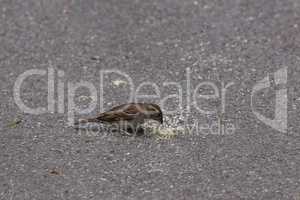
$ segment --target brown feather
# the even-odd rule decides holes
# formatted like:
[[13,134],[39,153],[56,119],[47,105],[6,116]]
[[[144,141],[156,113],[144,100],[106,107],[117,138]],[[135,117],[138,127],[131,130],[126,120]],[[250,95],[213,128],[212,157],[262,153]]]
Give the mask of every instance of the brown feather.
[[[115,107],[105,112],[98,115],[97,117],[88,119],[82,122],[85,122],[83,123],[90,122],[105,122],[112,123],[124,121],[128,121],[143,123],[145,119],[153,117],[156,120],[158,120],[162,122],[162,113],[160,108],[158,105],[149,103],[148,104],[144,103],[130,103],[128,104],[123,104]],[[159,120],[157,114],[160,114],[159,117]]]

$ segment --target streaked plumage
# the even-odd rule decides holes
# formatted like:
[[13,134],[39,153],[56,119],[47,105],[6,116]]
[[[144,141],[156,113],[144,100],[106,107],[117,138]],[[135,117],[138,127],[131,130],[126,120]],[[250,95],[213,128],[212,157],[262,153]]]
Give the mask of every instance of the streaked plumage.
[[127,104],[123,104],[115,107],[105,112],[98,115],[97,117],[86,119],[76,123],[75,124],[92,122],[97,123],[101,123],[118,124],[118,126],[122,126],[122,129],[127,130],[129,128],[135,132],[137,127],[143,123],[144,123],[145,120],[150,119],[155,120],[161,123],[163,123],[163,115],[161,110],[159,106],[155,104],[151,103],[129,103]]

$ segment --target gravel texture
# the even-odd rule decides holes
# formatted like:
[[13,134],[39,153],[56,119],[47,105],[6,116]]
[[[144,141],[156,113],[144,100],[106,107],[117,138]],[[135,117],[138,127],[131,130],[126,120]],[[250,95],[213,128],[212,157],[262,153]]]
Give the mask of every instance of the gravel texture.
[[[0,199],[26,200],[41,199],[193,199],[273,199],[300,200],[300,111],[300,0],[276,0],[209,0],[201,1],[179,0],[112,0],[108,1],[84,0],[40,0],[0,0],[0,114]],[[25,113],[14,103],[13,88],[18,76],[29,69],[47,69],[52,66],[56,72],[63,71],[65,85],[83,80],[93,83],[99,89],[99,70],[119,70],[131,77],[135,86],[149,80],[160,86],[161,98],[151,100],[157,103],[164,97],[177,91],[173,86],[163,86],[163,82],[176,82],[183,86],[183,103],[181,107],[176,100],[169,100],[164,109],[180,108],[177,113],[165,115],[166,123],[173,128],[183,127],[183,121],[188,121],[187,126],[197,122],[201,124],[210,124],[221,117],[221,124],[228,120],[235,124],[236,132],[229,134],[218,135],[195,129],[168,139],[159,139],[145,136],[133,137],[110,134],[104,130],[97,133],[78,131],[68,126],[68,99],[64,100],[65,111],[35,115]],[[250,98],[252,89],[259,81],[287,66],[288,110],[288,128],[286,132],[280,132],[258,120],[252,111]],[[191,75],[190,87],[194,88],[202,81],[212,81],[221,89],[221,83],[235,82],[226,93],[226,114],[203,115],[192,108],[189,113],[187,106],[186,73],[189,68]],[[47,106],[47,76],[32,76],[25,81],[21,89],[21,96],[26,105],[33,107]],[[128,81],[115,74],[104,78],[104,109],[128,101]],[[269,118],[275,115],[275,92],[267,88],[256,97],[255,104],[258,111]],[[84,106],[90,102],[89,94],[83,89],[77,92],[76,104]],[[205,101],[199,99],[199,104],[220,109],[220,99]],[[88,116],[92,116],[100,111],[98,106]],[[76,118],[87,116],[75,114]]]

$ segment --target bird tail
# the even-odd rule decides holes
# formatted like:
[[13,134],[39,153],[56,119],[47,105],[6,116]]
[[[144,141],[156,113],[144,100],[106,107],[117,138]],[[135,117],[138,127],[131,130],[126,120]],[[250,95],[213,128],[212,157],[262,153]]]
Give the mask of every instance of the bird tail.
[[98,118],[89,118],[87,119],[83,119],[76,122],[73,124],[76,125],[83,124],[93,122],[100,122]]

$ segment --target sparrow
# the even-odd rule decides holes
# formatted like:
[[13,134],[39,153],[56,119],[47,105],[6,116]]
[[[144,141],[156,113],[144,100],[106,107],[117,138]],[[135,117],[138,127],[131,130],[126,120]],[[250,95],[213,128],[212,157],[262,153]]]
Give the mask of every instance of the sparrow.
[[123,104],[115,107],[103,113],[100,113],[97,117],[85,119],[80,121],[74,124],[77,125],[83,123],[87,123],[91,122],[96,123],[106,123],[116,125],[121,129],[127,132],[132,133],[140,130],[140,126],[147,120],[153,120],[157,121],[163,125],[163,114],[161,108],[157,104],[151,103],[129,103],[127,104]]

